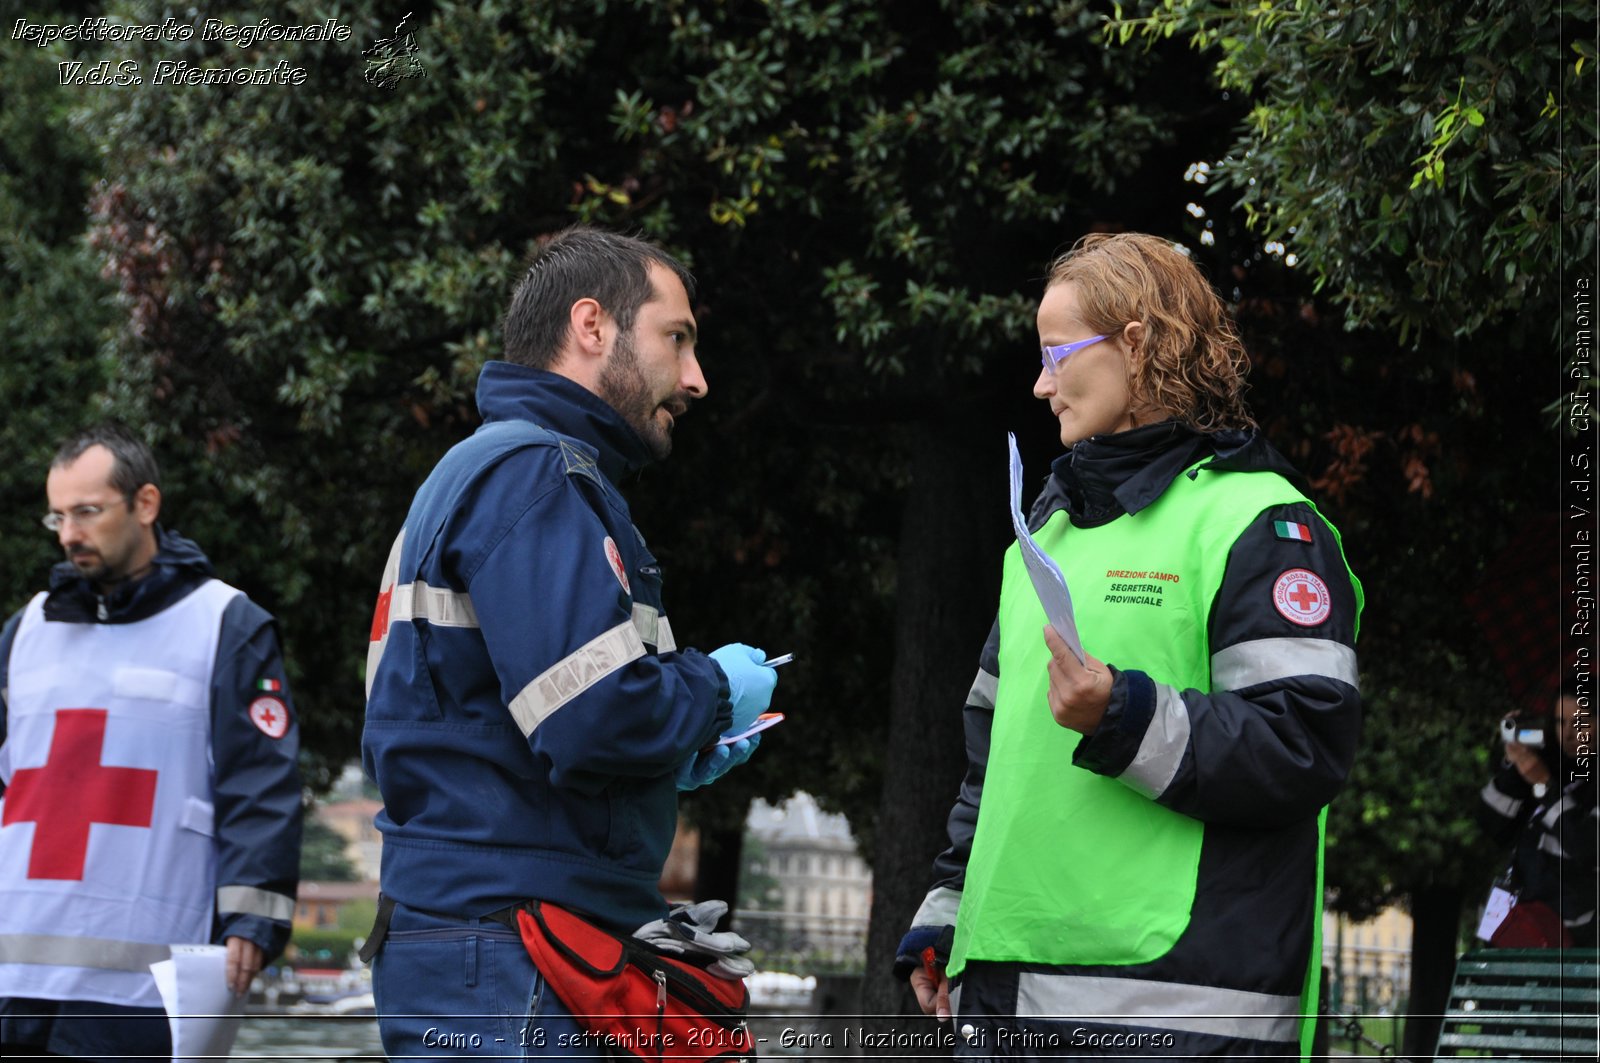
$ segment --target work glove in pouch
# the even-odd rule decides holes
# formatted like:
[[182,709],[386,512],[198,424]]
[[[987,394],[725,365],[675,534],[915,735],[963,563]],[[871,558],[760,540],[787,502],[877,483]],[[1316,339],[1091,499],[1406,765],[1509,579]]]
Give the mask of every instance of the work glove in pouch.
[[659,952],[683,956],[691,962],[704,966],[708,972],[729,979],[740,979],[754,972],[754,963],[743,955],[752,947],[746,939],[730,931],[716,932],[715,927],[728,910],[728,903],[720,900],[707,900],[692,905],[682,904],[674,905],[666,918],[650,922],[635,930],[632,937],[647,943]]

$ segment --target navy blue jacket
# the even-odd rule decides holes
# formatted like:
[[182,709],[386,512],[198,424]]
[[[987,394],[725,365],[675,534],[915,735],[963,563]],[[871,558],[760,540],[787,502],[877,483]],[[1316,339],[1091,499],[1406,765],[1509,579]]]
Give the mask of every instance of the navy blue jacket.
[[407,906],[469,918],[533,897],[569,906],[625,932],[666,913],[657,883],[676,828],[675,769],[732,722],[726,677],[712,659],[694,650],[677,651],[661,601],[661,569],[633,524],[615,481],[650,460],[645,443],[605,401],[561,375],[493,361],[481,374],[477,400],[485,425],[446,454],[418,492],[387,564],[372,628],[362,762],[382,793],[383,892]]
[[[211,747],[217,889],[232,887],[219,901],[212,942],[238,935],[261,946],[271,960],[288,942],[299,873],[302,814],[297,725],[272,615],[240,594],[223,612],[211,688]],[[116,625],[137,622],[170,608],[215,575],[211,564],[195,542],[156,526],[158,548],[148,577],[119,585],[103,598],[69,561],[54,565],[43,610],[47,622]],[[251,720],[249,706],[268,688],[290,712],[287,732],[279,739],[268,738]],[[0,744],[7,734],[3,691],[7,688],[13,642],[23,613],[19,609],[0,632]]]

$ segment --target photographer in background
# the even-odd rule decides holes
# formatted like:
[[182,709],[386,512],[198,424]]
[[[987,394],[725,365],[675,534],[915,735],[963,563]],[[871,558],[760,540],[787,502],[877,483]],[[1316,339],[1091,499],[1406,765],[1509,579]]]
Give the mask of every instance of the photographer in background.
[[1480,822],[1496,841],[1514,845],[1510,867],[1497,886],[1515,899],[1499,925],[1479,930],[1493,945],[1503,947],[1595,946],[1596,940],[1597,867],[1596,858],[1597,809],[1591,750],[1593,721],[1591,709],[1581,706],[1574,688],[1564,685],[1554,704],[1554,716],[1511,714],[1501,722],[1506,760],[1481,792]]

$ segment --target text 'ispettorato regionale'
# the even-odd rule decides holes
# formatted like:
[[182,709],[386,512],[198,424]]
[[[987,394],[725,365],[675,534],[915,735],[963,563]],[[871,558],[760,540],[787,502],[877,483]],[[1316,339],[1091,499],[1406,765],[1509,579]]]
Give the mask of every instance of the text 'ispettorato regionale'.
[[[16,19],[9,37],[43,47],[59,42],[87,42],[91,43],[216,41],[247,49],[261,42],[347,42],[354,32],[336,18],[309,24],[281,24],[265,18],[253,23],[232,23],[210,17],[195,25],[169,16],[159,23],[134,24],[113,22],[101,16],[70,23],[41,23]],[[281,59],[272,67],[263,69],[200,66],[183,60],[159,60],[149,78],[152,84],[264,84],[297,85],[306,81],[306,71]],[[58,63],[61,85],[142,85],[147,78],[136,60],[98,62],[70,61]]]

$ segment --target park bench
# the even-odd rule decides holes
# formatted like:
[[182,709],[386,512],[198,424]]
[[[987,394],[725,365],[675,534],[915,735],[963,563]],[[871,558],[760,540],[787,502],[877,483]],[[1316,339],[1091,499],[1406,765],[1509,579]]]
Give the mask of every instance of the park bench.
[[1468,952],[1459,959],[1435,1058],[1466,1056],[1482,1058],[1533,1060],[1595,1059],[1600,1011],[1600,951],[1593,949],[1485,949]]

